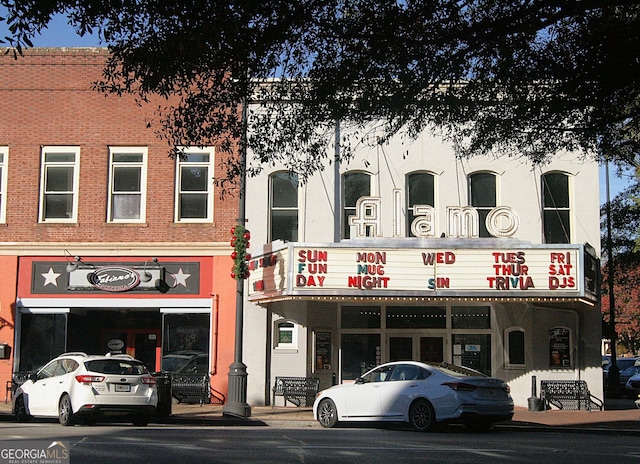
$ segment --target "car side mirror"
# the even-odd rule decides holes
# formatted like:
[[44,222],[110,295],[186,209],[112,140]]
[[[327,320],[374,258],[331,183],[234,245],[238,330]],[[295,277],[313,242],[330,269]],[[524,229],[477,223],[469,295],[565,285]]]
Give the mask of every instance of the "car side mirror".
[[37,374],[35,371],[34,373],[30,373],[28,376],[28,379],[34,382],[36,382],[38,379]]
[[361,377],[357,377],[355,381],[356,384],[364,384],[365,382],[365,380]]

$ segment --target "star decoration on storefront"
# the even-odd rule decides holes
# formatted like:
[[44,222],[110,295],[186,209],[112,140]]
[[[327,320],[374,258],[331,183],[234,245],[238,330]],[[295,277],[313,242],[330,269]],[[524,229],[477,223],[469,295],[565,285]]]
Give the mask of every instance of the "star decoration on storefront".
[[52,268],[53,267],[50,267],[48,273],[44,273],[40,274],[44,277],[44,282],[43,286],[45,286],[45,287],[50,284],[54,285],[55,287],[59,286],[57,284],[57,278],[62,274],[58,273],[55,273]]
[[175,280],[174,287],[180,285],[187,287],[187,280],[191,275],[192,274],[187,274],[183,272],[182,268],[179,268],[179,272],[175,274],[171,274]]

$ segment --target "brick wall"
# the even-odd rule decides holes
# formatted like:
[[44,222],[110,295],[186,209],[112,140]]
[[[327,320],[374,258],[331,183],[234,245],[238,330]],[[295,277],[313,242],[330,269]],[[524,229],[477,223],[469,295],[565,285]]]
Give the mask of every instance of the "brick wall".
[[[218,188],[214,197],[214,224],[174,224],[175,161],[168,157],[169,145],[156,136],[157,124],[147,129],[147,122],[156,118],[155,109],[167,103],[159,99],[139,107],[132,96],[105,95],[91,89],[91,83],[100,78],[107,55],[106,48],[44,48],[27,50],[26,55],[15,60],[11,54],[0,54],[0,145],[9,146],[7,210],[6,224],[0,226],[0,241],[15,242],[211,242],[228,242],[229,232],[237,217],[238,197],[227,195],[222,199]],[[80,147],[80,181],[78,222],[73,224],[38,224],[41,145],[68,145]],[[108,178],[108,146],[148,146],[149,161],[147,179],[147,211],[145,224],[106,224]]]

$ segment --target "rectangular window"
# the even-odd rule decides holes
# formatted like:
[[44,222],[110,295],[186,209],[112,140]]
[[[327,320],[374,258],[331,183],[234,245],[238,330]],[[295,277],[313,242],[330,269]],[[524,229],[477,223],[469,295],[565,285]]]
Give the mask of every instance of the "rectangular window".
[[451,323],[453,329],[490,329],[490,306],[451,306]]
[[350,173],[346,173],[343,177],[344,192],[343,197],[343,238],[348,239],[350,238],[350,232],[349,217],[357,215],[356,204],[358,199],[362,197],[371,195],[371,176],[366,173],[352,172]]
[[435,179],[433,175],[429,173],[424,173],[414,173],[407,176],[407,227],[406,233],[408,237],[415,236],[411,231],[411,225],[418,215],[415,210],[415,206],[435,206]]
[[286,172],[274,173],[270,178],[270,210],[271,214],[270,221],[270,241],[278,240],[289,241],[297,241],[298,237],[298,180],[297,175]]
[[386,328],[405,328],[409,329],[432,328],[446,328],[446,307],[435,307],[391,306],[387,306],[386,311]]
[[381,308],[378,306],[342,306],[341,323],[342,328],[381,328]]
[[42,148],[42,154],[40,196],[40,222],[77,222],[78,197],[79,185],[79,169],[80,147],[56,147],[50,146]]
[[495,175],[491,173],[476,173],[469,176],[469,180],[470,184],[469,191],[470,196],[469,200],[470,206],[475,207],[478,213],[479,221],[479,237],[490,237],[486,224],[486,219],[491,209],[497,206],[497,179]]
[[53,358],[66,351],[67,314],[35,314],[25,313],[21,315],[20,338],[20,362],[18,371],[30,371],[35,370],[44,365]]
[[543,190],[543,208],[544,230],[544,239],[545,243],[570,243],[571,239],[570,216],[570,208],[569,177],[562,173],[549,173],[542,176]]
[[7,182],[8,160],[8,147],[0,147],[0,223],[5,223],[6,221]]
[[146,188],[147,166],[147,148],[139,147],[109,147],[109,162],[110,167],[109,176],[108,215],[107,222],[146,222]]
[[213,222],[213,204],[214,148],[203,148],[199,149],[189,148],[183,150],[182,154],[177,161],[176,198],[176,222]]

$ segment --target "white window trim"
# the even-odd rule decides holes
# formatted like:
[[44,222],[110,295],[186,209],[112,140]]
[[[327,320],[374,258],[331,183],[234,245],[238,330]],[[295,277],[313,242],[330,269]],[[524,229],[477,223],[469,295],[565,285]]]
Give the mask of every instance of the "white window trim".
[[2,154],[2,160],[0,163],[1,170],[0,175],[0,223],[6,223],[6,215],[7,193],[8,165],[8,161],[9,147],[3,145],[0,149],[0,154]]
[[212,223],[214,210],[214,188],[213,184],[215,161],[215,151],[214,147],[193,148],[189,147],[179,147],[179,151],[183,153],[209,153],[209,163],[194,163],[192,164],[208,165],[208,174],[210,182],[208,184],[207,207],[207,218],[180,218],[179,214],[180,196],[180,185],[181,167],[182,163],[179,157],[176,161],[175,193],[174,210],[174,223]]
[[[274,322],[274,346],[276,350],[297,350],[298,346],[298,339],[299,325],[293,321],[286,319],[280,319]],[[292,343],[279,343],[279,329],[281,324],[284,323],[293,324],[292,331]]]
[[[543,172],[540,177],[542,192],[541,191],[542,227],[542,239],[546,244],[544,233],[545,224],[544,221],[544,214],[548,211],[568,211],[569,223],[569,235],[567,243],[573,243],[574,225],[574,209],[573,186],[574,174],[565,171],[557,170],[550,170],[552,171]],[[561,174],[567,177],[567,183],[569,206],[567,207],[558,207],[551,208],[544,205],[545,180],[545,176],[552,174]]]
[[[107,212],[106,223],[146,223],[147,185],[148,153],[148,147],[137,147],[109,147],[109,174],[108,189]],[[113,176],[114,166],[126,166],[124,165],[135,166],[139,166],[141,170],[140,199],[140,219],[112,219],[113,181]],[[113,155],[123,153],[141,153],[143,159],[141,163],[132,163],[118,162],[114,164],[113,159]]]
[[[43,146],[41,150],[40,196],[39,217],[39,223],[76,223],[78,219],[79,187],[80,150],[79,146]],[[74,153],[75,158],[73,163],[68,163],[65,165],[72,165],[74,169],[73,178],[73,190],[72,213],[72,217],[67,219],[59,218],[52,218],[48,219],[44,217],[45,181],[45,155],[48,153],[70,153]],[[64,165],[62,162],[58,165]]]
[[[505,369],[522,369],[526,367],[526,331],[521,327],[509,327],[504,330],[504,359]],[[524,351],[524,356],[525,364],[517,364],[511,363],[510,356],[511,355],[509,347],[509,335],[513,332],[522,332],[524,335],[524,340],[525,346],[523,347]]]
[[[300,200],[299,188],[298,187],[297,203],[295,207],[273,207],[274,199],[274,193],[273,188],[274,178],[278,175],[284,173],[289,173],[286,171],[276,171],[269,174],[268,183],[269,204],[268,231],[268,237],[269,241],[273,240],[272,234],[273,218],[273,211],[295,211],[299,221],[300,210],[299,206]],[[296,181],[299,186],[299,181],[296,174]],[[300,235],[300,231],[298,228],[298,238]]]

